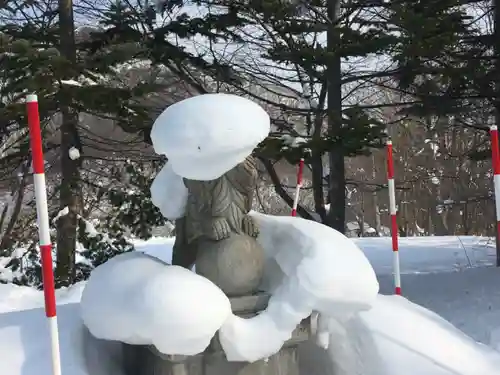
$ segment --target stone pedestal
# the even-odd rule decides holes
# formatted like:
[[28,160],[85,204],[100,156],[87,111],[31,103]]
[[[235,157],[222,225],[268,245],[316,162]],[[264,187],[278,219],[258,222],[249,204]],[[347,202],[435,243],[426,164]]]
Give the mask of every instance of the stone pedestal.
[[[135,346],[124,344],[124,367],[126,375],[299,375],[297,348],[298,344],[308,340],[311,336],[309,319],[305,319],[294,331],[291,339],[287,341],[280,351],[267,359],[251,363],[243,362],[228,362],[216,335],[204,353],[194,356],[165,355],[157,351],[154,347],[142,346]],[[244,317],[251,317],[266,308],[269,299],[269,295],[261,294],[260,295],[231,298],[232,309],[236,315]]]

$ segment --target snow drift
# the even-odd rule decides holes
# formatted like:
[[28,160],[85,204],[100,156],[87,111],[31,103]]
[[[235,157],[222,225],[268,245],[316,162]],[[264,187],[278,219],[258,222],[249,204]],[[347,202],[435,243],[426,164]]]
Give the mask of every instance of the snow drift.
[[372,308],[355,316],[347,322],[340,323],[334,319],[330,319],[328,326],[330,338],[329,356],[333,363],[333,374],[366,375],[493,375],[499,374],[500,354],[487,346],[477,343],[438,315],[399,296],[385,296],[379,295]]

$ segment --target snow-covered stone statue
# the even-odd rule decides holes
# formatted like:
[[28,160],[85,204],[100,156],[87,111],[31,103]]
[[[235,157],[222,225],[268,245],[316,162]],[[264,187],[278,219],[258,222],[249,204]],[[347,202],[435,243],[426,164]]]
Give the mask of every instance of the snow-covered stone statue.
[[217,285],[229,296],[250,294],[256,291],[260,285],[264,269],[264,251],[255,239],[258,235],[258,228],[253,218],[249,216],[258,177],[254,158],[250,156],[229,171],[214,180],[202,181],[184,179],[188,194],[184,218],[176,220],[176,237],[173,251],[172,264],[190,268],[196,263],[196,272],[206,277]]
[[82,295],[82,319],[92,335],[100,339],[118,341],[125,344],[126,373],[133,375],[242,375],[298,375],[297,346],[312,336],[312,316],[319,315],[317,338],[323,348],[328,347],[331,329],[348,321],[359,312],[369,310],[377,297],[378,285],[374,271],[361,250],[345,236],[322,224],[294,217],[276,217],[251,211],[252,195],[258,178],[252,152],[270,133],[270,118],[263,108],[248,99],[229,94],[208,94],[186,99],[169,107],[156,119],[151,135],[155,151],[166,156],[168,161],[156,177],[151,187],[152,200],[166,218],[176,221],[176,237],[171,263],[137,252],[119,255],[93,271]]
[[[152,187],[153,201],[167,218],[176,219],[176,238],[173,250],[172,264],[190,268],[196,263],[196,272],[212,281],[229,296],[250,294],[257,291],[262,278],[264,267],[264,251],[256,239],[258,232],[257,225],[249,214],[258,177],[254,158],[250,155],[254,148],[268,135],[270,128],[270,118],[261,107],[251,101],[234,95],[213,94],[194,97],[175,104],[165,110],[155,122],[151,135],[156,152],[167,156],[169,160],[164,173],[156,178]],[[184,202],[173,201],[170,186],[175,183],[183,191]],[[184,207],[175,207],[182,202]],[[172,193],[178,193],[176,187]]]

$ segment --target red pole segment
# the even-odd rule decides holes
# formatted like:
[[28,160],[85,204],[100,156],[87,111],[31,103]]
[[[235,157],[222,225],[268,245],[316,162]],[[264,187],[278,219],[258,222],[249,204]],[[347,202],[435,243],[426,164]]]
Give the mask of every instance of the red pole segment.
[[26,102],[32,157],[32,164],[36,204],[39,234],[39,242],[41,255],[42,273],[46,315],[49,322],[51,345],[52,365],[53,375],[61,375],[60,349],[56,311],[55,286],[52,259],[52,245],[50,237],[50,233],[46,186],[44,170],[44,160],[37,95],[27,95]]
[[299,198],[300,189],[301,189],[303,182],[303,178],[304,160],[302,157],[299,162],[299,165],[297,175],[297,179],[296,188],[295,192],[293,205],[292,210],[292,216],[296,217],[297,213],[297,210]]
[[387,172],[389,196],[389,204],[390,210],[389,210],[391,221],[391,231],[393,255],[393,266],[394,278],[395,292],[397,295],[401,295],[401,284],[400,265],[399,256],[398,235],[397,214],[395,193],[394,172],[393,147],[391,140],[387,140]]
[[494,183],[495,206],[496,208],[496,218],[497,222],[496,229],[496,265],[500,267],[500,160],[499,141],[498,130],[497,126],[494,125],[490,127],[491,146],[492,154],[492,162],[494,177],[493,179]]

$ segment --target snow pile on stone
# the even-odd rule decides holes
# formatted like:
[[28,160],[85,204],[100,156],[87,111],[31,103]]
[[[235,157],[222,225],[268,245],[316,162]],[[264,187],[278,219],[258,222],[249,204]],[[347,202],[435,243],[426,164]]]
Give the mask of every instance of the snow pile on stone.
[[167,157],[174,173],[182,177],[197,180],[212,180],[219,177],[243,161],[246,157],[250,155],[255,147],[266,138],[270,130],[270,118],[263,108],[254,102],[239,96],[218,93],[201,95],[186,99],[169,106],[157,119],[152,128],[151,137],[155,151]]
[[153,204],[158,207],[163,216],[168,219],[173,220],[180,218],[184,215],[188,193],[182,178],[175,173],[172,168],[172,163],[168,162],[160,171],[155,178],[150,189]]
[[253,212],[252,215],[259,225],[260,233],[258,240],[266,252],[267,264],[265,279],[266,288],[272,292],[268,308],[258,316],[250,319],[239,318],[233,315],[222,327],[220,331],[221,343],[229,360],[240,361],[254,361],[272,355],[278,351],[286,340],[290,339],[293,331],[300,322],[316,311],[322,316],[333,317],[343,321],[347,320],[360,311],[369,310],[377,295],[379,286],[374,271],[363,253],[353,242],[337,231],[318,223],[299,218],[270,216]]
[[135,252],[119,255],[95,269],[92,273],[83,292],[81,302],[81,314],[83,322],[94,336],[101,339],[111,340],[140,345],[153,345],[161,352],[171,354],[192,355],[202,352],[209,344],[212,338],[231,313],[230,302],[223,292],[207,279],[181,267],[168,265],[143,253]]

